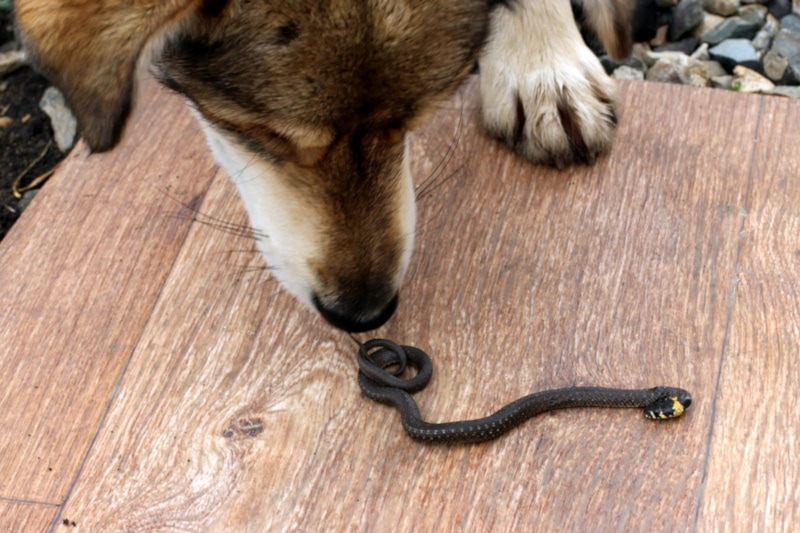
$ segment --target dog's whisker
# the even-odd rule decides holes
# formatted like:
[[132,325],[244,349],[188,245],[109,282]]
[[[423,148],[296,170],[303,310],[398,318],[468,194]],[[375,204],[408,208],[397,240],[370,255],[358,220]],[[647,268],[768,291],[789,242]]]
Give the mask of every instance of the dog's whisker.
[[260,254],[261,252],[256,248],[251,248],[249,249],[232,249],[224,251],[222,251],[216,252],[219,254],[242,253],[256,254]]
[[247,225],[238,224],[217,219],[199,212],[195,212],[191,216],[184,214],[173,214],[168,217],[181,220],[189,220],[219,231],[232,235],[250,239],[256,241],[268,239],[268,235],[253,228]]
[[429,194],[441,173],[447,168],[455,155],[456,148],[461,138],[463,122],[463,98],[462,100],[461,113],[458,120],[454,134],[443,157],[431,172],[428,178],[423,181],[417,189],[416,199],[419,201]]
[[266,265],[260,265],[258,266],[252,266],[242,267],[237,271],[240,273],[246,273],[269,272],[273,272],[279,270],[277,267]]

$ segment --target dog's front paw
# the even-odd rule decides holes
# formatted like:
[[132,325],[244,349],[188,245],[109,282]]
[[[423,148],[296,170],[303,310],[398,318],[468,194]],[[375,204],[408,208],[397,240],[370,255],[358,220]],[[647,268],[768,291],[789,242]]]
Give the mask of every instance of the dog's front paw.
[[534,162],[554,165],[560,168],[572,162],[593,163],[598,155],[608,150],[612,146],[616,125],[616,85],[606,74],[595,55],[580,41],[567,48],[558,48],[542,43],[546,49],[531,49],[519,36],[494,34],[480,61],[480,87],[483,125],[490,134],[504,141],[521,155]]

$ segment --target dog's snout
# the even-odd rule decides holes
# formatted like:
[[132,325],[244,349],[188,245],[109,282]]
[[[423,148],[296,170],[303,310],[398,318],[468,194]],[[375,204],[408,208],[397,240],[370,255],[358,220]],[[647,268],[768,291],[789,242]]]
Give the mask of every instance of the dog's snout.
[[399,297],[396,293],[385,305],[370,313],[364,310],[377,308],[373,302],[355,301],[348,303],[337,302],[331,305],[324,303],[315,294],[312,298],[314,305],[325,320],[335,327],[347,331],[355,333],[376,329],[384,324],[394,313],[398,305]]

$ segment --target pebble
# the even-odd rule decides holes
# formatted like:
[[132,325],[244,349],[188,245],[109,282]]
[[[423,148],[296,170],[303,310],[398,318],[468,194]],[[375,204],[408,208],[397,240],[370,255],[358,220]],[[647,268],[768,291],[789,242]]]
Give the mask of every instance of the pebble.
[[48,87],[45,91],[40,101],[39,106],[50,118],[56,142],[60,151],[64,153],[68,152],[74,144],[77,130],[77,122],[68,106],[62,93],[54,87]]
[[623,61],[614,61],[604,55],[601,60],[607,72],[620,79],[639,79],[704,86],[800,98],[800,0],[648,0],[650,6],[659,11],[652,16],[658,28],[656,37],[648,42],[634,44],[633,57]]
[[787,15],[780,20],[780,27],[787,30],[800,34],[800,15],[791,14]]
[[626,65],[622,65],[613,70],[612,76],[617,79],[626,80],[644,80],[644,75],[642,71],[632,67]]
[[703,4],[704,9],[710,13],[723,16],[724,17],[734,15],[737,11],[740,5],[739,0],[705,0]]
[[755,49],[750,41],[746,39],[728,39],[709,49],[709,54],[712,59],[716,60],[730,72],[739,64],[751,69],[759,69],[759,59]]
[[770,51],[779,55],[787,61],[787,67],[783,82],[792,86],[800,84],[800,35],[785,29],[781,29],[778,33],[774,40]]
[[670,41],[676,41],[702,23],[705,16],[702,0],[681,0],[675,8],[668,35]]
[[765,23],[753,39],[752,44],[757,51],[763,51],[771,46],[772,41],[777,34],[780,24],[775,17],[771,15],[768,15]]
[[0,78],[10,73],[27,64],[26,54],[20,50],[12,50],[0,53]]
[[775,84],[768,79],[756,72],[741,65],[737,65],[733,71],[733,79],[731,85],[731,89],[745,93],[759,93],[771,90],[775,88]]

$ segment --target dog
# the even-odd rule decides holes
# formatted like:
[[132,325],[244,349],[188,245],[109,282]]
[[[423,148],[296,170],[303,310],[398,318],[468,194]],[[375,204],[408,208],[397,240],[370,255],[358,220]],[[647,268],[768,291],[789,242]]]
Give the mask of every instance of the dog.
[[[415,196],[406,153],[406,133],[424,122],[478,64],[480,73],[481,119],[486,130],[531,161],[559,166],[592,161],[612,145],[616,123],[614,85],[580,35],[569,0],[16,0],[15,11],[18,32],[32,62],[67,96],[83,137],[92,151],[110,150],[119,140],[135,102],[140,69],[147,68],[165,86],[184,96],[204,130],[214,156],[237,185],[264,256],[283,286],[337,327],[354,333],[379,327],[393,314],[413,246],[415,223]],[[580,0],[582,17],[612,57],[625,57],[631,49],[631,22],[636,0]]]

